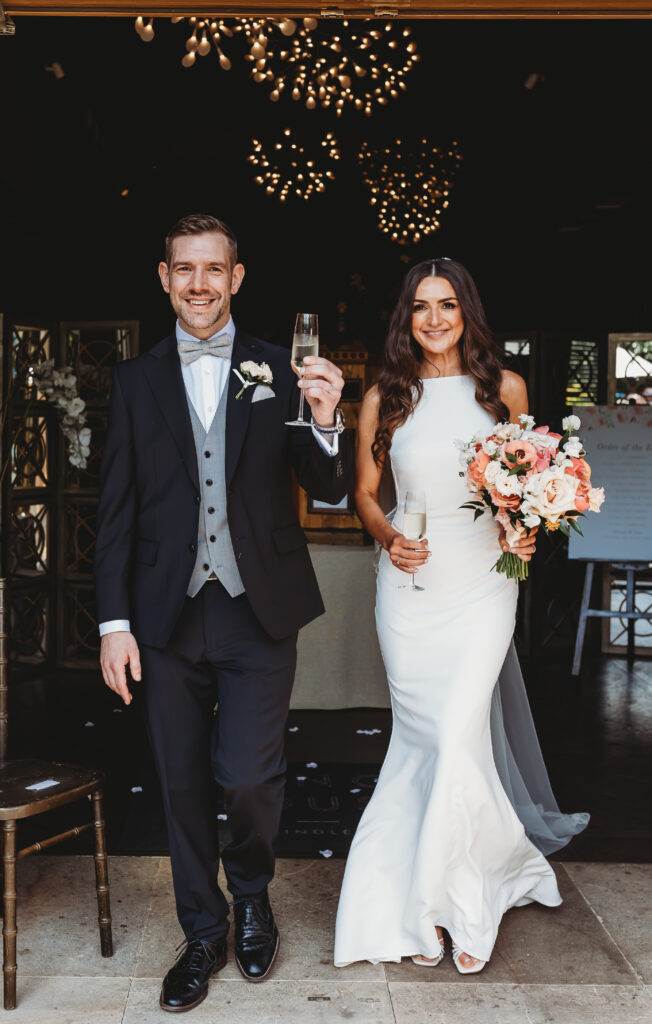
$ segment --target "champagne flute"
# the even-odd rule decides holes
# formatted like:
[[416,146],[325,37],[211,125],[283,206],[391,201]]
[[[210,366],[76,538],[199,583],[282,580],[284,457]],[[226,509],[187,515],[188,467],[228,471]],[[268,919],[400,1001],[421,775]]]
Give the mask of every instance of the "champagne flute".
[[[402,532],[407,539],[414,540],[420,540],[426,536],[426,497],[424,491],[407,491],[405,499]],[[415,573],[411,573],[411,584],[401,584],[399,589],[409,589],[414,592],[424,590],[424,588],[415,584],[414,577]]]
[[[319,341],[318,314],[298,313],[296,318],[291,355],[291,362],[302,379],[306,368],[304,362],[305,356],[317,356],[319,351]],[[300,400],[298,418],[292,421],[286,421],[286,425],[293,426],[310,427],[311,423],[305,420],[303,416],[304,404],[304,391],[300,388]]]

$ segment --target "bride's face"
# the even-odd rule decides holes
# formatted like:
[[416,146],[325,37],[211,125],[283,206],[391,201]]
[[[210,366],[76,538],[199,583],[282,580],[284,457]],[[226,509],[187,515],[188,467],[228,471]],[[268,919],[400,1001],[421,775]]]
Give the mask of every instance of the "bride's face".
[[429,276],[422,279],[416,290],[412,312],[412,334],[425,353],[435,356],[442,356],[452,351],[458,344],[464,329],[464,322],[460,305],[453,288],[446,278]]

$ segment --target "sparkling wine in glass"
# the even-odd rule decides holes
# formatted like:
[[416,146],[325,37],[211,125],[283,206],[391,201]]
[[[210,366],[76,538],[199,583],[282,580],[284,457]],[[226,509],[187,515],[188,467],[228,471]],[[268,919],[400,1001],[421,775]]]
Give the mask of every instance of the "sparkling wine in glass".
[[[305,356],[317,356],[319,352],[318,314],[299,313],[296,318],[291,355],[291,363],[302,378],[306,368],[304,362]],[[298,418],[293,421],[286,421],[286,425],[306,427],[311,427],[310,423],[303,418],[304,402],[304,392],[301,388]]]
[[[420,540],[425,537],[427,517],[426,510],[426,499],[425,492],[419,491],[407,491],[405,500],[402,533],[409,540]],[[416,585],[413,572],[410,584],[402,584],[399,588],[414,591],[424,591],[423,587]]]

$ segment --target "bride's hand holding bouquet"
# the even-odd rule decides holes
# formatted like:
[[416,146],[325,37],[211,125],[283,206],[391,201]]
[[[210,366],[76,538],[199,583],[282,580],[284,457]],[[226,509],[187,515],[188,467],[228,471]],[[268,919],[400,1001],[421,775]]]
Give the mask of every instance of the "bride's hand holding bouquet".
[[495,565],[496,570],[514,579],[526,579],[528,574],[527,562],[534,549],[533,538],[540,524],[547,533],[559,530],[570,537],[570,528],[581,534],[577,521],[586,511],[599,511],[604,499],[604,489],[591,487],[591,473],[580,438],[573,433],[580,427],[580,419],[572,414],[562,421],[563,434],[552,433],[547,426],[535,427],[532,416],[521,415],[518,423],[499,423],[488,437],[475,437],[469,442],[460,442],[462,475],[477,498],[461,506],[473,510],[476,518],[489,511],[504,532],[503,553]]

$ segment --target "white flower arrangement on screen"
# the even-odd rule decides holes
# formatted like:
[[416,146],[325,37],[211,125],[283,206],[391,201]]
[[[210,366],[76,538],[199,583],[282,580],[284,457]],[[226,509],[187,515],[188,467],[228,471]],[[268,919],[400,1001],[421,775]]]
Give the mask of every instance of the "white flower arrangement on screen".
[[54,360],[50,359],[31,367],[31,376],[35,386],[57,410],[62,431],[67,441],[67,452],[69,461],[72,466],[79,469],[85,469],[90,452],[91,430],[86,424],[86,403],[79,397],[77,379],[70,366],[54,369]]

